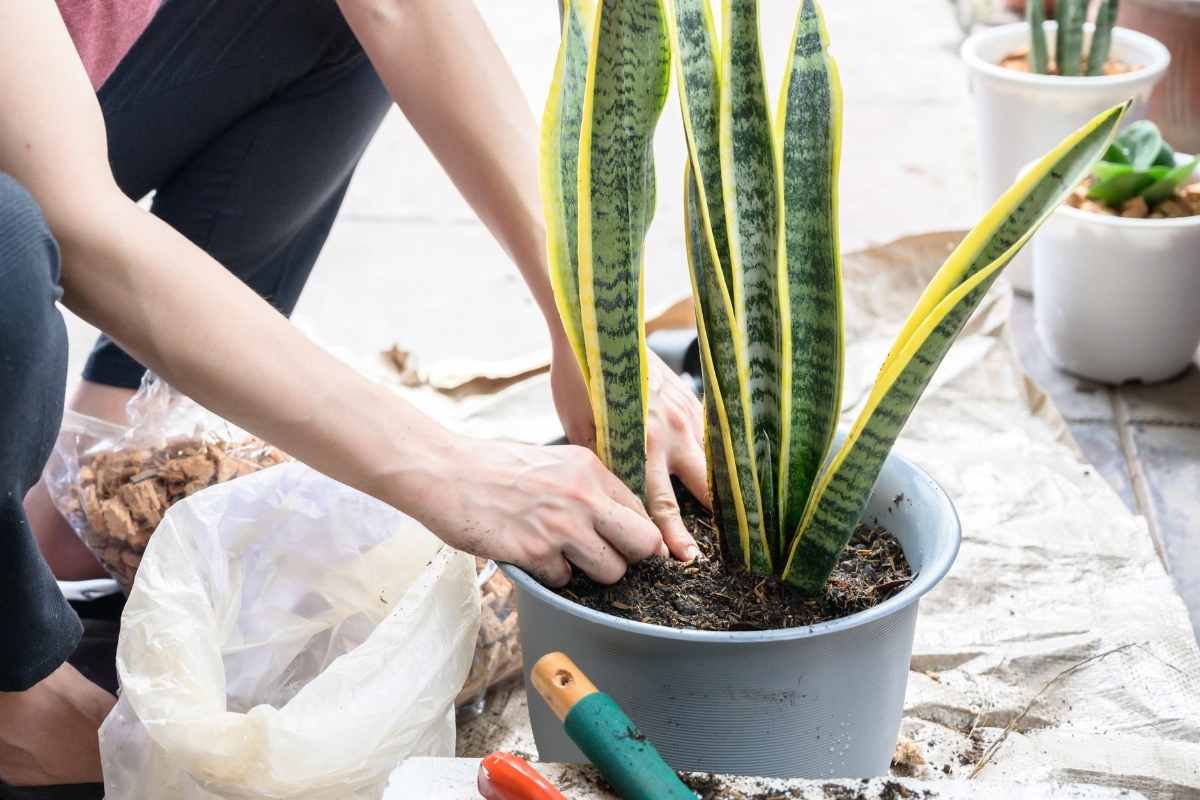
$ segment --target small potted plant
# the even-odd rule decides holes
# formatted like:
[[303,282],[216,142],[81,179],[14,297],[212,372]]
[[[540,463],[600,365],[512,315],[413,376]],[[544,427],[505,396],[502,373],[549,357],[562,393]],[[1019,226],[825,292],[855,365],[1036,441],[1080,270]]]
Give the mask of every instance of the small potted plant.
[[1125,130],[1034,240],[1035,326],[1050,359],[1068,371],[1099,382],[1117,384],[1133,380],[1155,382],[1175,377],[1192,363],[1200,340],[1200,160],[1174,152],[1152,122],[1140,121]]
[[[1085,23],[1086,0],[1063,0],[1056,4],[1057,21],[1045,21],[1043,0],[1031,0],[1026,4],[1027,22],[1000,26],[974,34],[965,41],[960,52],[968,70],[977,123],[977,148],[982,207],[987,208],[1011,183],[1021,168],[1103,109],[1131,98],[1135,101],[1131,114],[1136,118],[1146,115],[1150,94],[1169,66],[1170,54],[1157,40],[1138,32],[1115,26],[1117,0],[1101,0],[1094,23]],[[1016,288],[1028,292],[1032,288],[1031,261],[1028,256],[1015,260],[1007,274]]]
[[[779,777],[865,776],[886,773],[899,730],[919,599],[944,577],[955,557],[961,535],[952,503],[920,469],[891,453],[893,443],[947,350],[1001,271],[1107,147],[1128,104],[1106,110],[1066,138],[1000,199],[940,268],[902,329],[857,422],[837,438],[844,342],[837,218],[842,98],[825,28],[814,0],[805,0],[799,12],[774,125],[766,97],[755,0],[724,0],[720,37],[706,0],[568,0],[557,67],[543,119],[542,184],[551,272],[561,316],[590,389],[599,457],[636,492],[642,491],[645,466],[645,348],[641,310],[642,248],[655,200],[653,133],[669,88],[672,50],[686,136],[685,235],[701,353],[713,514],[681,498],[704,557],[690,564],[654,557],[633,567],[615,587],[602,587],[577,574],[566,588],[551,590],[511,564],[503,567],[516,586],[525,669],[548,651],[563,650],[616,699],[674,768]],[[552,761],[582,760],[548,707],[534,699],[529,714],[541,759]]]

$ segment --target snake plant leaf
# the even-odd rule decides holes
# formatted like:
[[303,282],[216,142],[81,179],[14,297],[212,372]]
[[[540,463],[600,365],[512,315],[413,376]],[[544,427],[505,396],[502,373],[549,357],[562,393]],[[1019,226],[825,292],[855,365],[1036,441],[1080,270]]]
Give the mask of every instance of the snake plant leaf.
[[[772,441],[779,441],[779,333],[778,329],[777,252],[779,220],[777,170],[759,38],[757,0],[723,0],[719,126],[721,167],[732,278],[732,299],[740,333],[739,345],[746,350],[754,429],[765,431]],[[774,498],[764,498],[764,502],[774,503]]]
[[763,505],[754,447],[754,430],[744,349],[739,346],[740,333],[735,320],[731,298],[721,278],[712,232],[705,226],[698,184],[690,160],[685,169],[685,245],[697,316],[697,324],[706,389],[717,425],[710,433],[714,476],[717,492],[714,499],[721,506],[723,533],[726,537],[736,534],[737,542],[727,541],[726,546],[748,570],[760,574],[771,574],[773,561],[762,511]]
[[[1186,182],[1196,170],[1198,164],[1200,164],[1200,159],[1194,158],[1192,160],[1169,170],[1167,174],[1158,179],[1141,193],[1143,197],[1150,206],[1154,206],[1171,196],[1177,187]],[[1152,169],[1166,169],[1160,167]]]
[[[755,443],[755,456],[760,478],[759,485],[761,498],[776,498],[776,491],[774,470],[775,458],[775,449],[766,431],[759,431]],[[770,534],[780,531],[776,507],[769,502],[764,501],[761,507],[764,529]],[[773,563],[779,563],[784,545],[782,539],[777,536],[768,540]]]
[[603,462],[639,496],[644,494],[645,463],[646,357],[643,317],[643,254],[645,233],[653,212],[655,185],[652,139],[669,88],[670,58],[665,19],[658,0],[598,0],[593,21],[579,147],[579,273],[581,316],[597,436],[597,453]]
[[677,80],[677,88],[689,154],[693,168],[700,177],[699,190],[706,223],[712,232],[726,287],[732,286],[732,279],[722,184],[719,138],[720,76],[719,72],[718,39],[709,0],[668,0],[666,5]]
[[1104,111],[1058,145],[1002,196],[950,256],[928,286],[901,331],[856,422],[817,485],[786,560],[781,577],[807,592],[820,592],[861,515],[882,465],[915,405],[943,357],[997,276],[1105,151],[1129,103]]
[[716,404],[720,392],[711,385],[714,378],[702,364],[702,372],[704,391],[704,445],[713,515],[717,523],[721,553],[726,563],[733,564],[744,562],[740,539],[731,538],[739,533],[739,520],[733,503],[726,496],[730,482],[730,473],[725,456],[723,435]]
[[564,0],[562,35],[552,81],[542,119],[540,154],[540,186],[546,229],[549,275],[561,321],[584,378],[589,383],[589,372],[583,338],[578,277],[578,155],[588,64],[588,47],[593,10],[591,0]]
[[805,0],[798,15],[777,113],[783,216],[778,290],[780,299],[780,433],[777,475],[779,521],[785,534],[796,530],[813,485],[830,449],[840,409],[844,344],[841,301],[841,270],[838,231],[838,187],[842,126],[842,95],[837,65],[828,52],[828,36],[819,7],[813,0]]
[[1082,54],[1083,28],[1086,13],[1086,0],[1058,0],[1056,5],[1058,22],[1056,44],[1056,58],[1059,74],[1063,76],[1078,76],[1080,71]]
[[1030,28],[1030,63],[1034,72],[1045,75],[1048,71],[1048,55],[1045,31],[1045,13],[1044,0],[1027,0],[1027,18]]
[[1107,62],[1111,46],[1112,31],[1116,20],[1118,9],[1118,0],[1101,0],[1096,16],[1093,35],[1088,57],[1087,74],[1091,76],[1102,75]]

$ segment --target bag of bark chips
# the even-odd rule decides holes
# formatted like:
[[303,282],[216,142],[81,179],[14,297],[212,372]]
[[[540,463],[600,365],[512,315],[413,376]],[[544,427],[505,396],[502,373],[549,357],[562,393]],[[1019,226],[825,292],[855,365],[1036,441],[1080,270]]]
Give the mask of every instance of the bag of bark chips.
[[289,460],[285,454],[208,411],[149,372],[127,406],[129,425],[118,425],[67,410],[55,449],[45,471],[46,486],[56,507],[124,592],[129,592],[144,550],[163,515],[174,503],[216,483],[222,483]]
[[445,546],[418,523],[385,504],[291,462],[206,489],[170,507],[149,544],[123,615],[117,660],[122,696],[99,732],[107,800],[209,800],[213,798],[380,798],[389,773],[409,755],[452,756],[454,751],[453,701],[470,668],[480,613],[474,560]]

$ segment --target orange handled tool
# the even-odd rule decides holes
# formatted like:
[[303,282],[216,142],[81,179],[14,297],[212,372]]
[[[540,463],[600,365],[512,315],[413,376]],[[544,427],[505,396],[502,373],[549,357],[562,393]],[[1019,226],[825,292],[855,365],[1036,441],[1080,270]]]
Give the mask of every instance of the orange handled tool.
[[565,797],[525,760],[513,754],[502,752],[495,752],[484,758],[481,762],[477,780],[477,787],[484,800],[565,800]]

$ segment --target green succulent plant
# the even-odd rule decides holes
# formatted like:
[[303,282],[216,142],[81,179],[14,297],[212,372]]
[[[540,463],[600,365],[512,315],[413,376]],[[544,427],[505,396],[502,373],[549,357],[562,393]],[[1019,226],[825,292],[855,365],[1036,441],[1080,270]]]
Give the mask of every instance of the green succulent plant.
[[838,211],[843,96],[822,15],[814,0],[805,0],[799,10],[774,121],[767,98],[759,35],[758,0],[723,0],[720,35],[707,0],[564,0],[563,36],[543,121],[541,173],[551,275],[561,316],[590,389],[600,458],[637,493],[644,489],[646,377],[642,287],[644,237],[656,202],[652,136],[668,90],[673,59],[687,143],[684,230],[703,366],[706,442],[715,515],[725,558],[757,574],[773,574],[808,592],[819,593],[858,523],[887,455],[939,363],[1000,272],[1107,148],[1128,103],[1102,113],[1064,140],[1005,193],[949,257],[917,303],[884,362],[863,410],[836,452],[830,453],[839,414],[844,352]]
[[[1093,35],[1085,65],[1082,52],[1087,4],[1087,0],[1058,0],[1057,11],[1056,60],[1059,74],[1065,76],[1077,76],[1082,68],[1087,76],[1102,75],[1110,53],[1112,33],[1118,10],[1118,0],[1101,0],[1097,10]],[[1027,18],[1030,25],[1030,65],[1034,72],[1045,74],[1049,73],[1049,61],[1045,31],[1045,0],[1028,0],[1026,6]]]
[[1118,135],[1099,162],[1091,169],[1094,180],[1088,191],[1089,198],[1117,208],[1136,196],[1141,196],[1151,208],[1169,197],[1193,175],[1200,160],[1195,158],[1177,166],[1174,151],[1164,140],[1157,126],[1147,119],[1132,124]]

